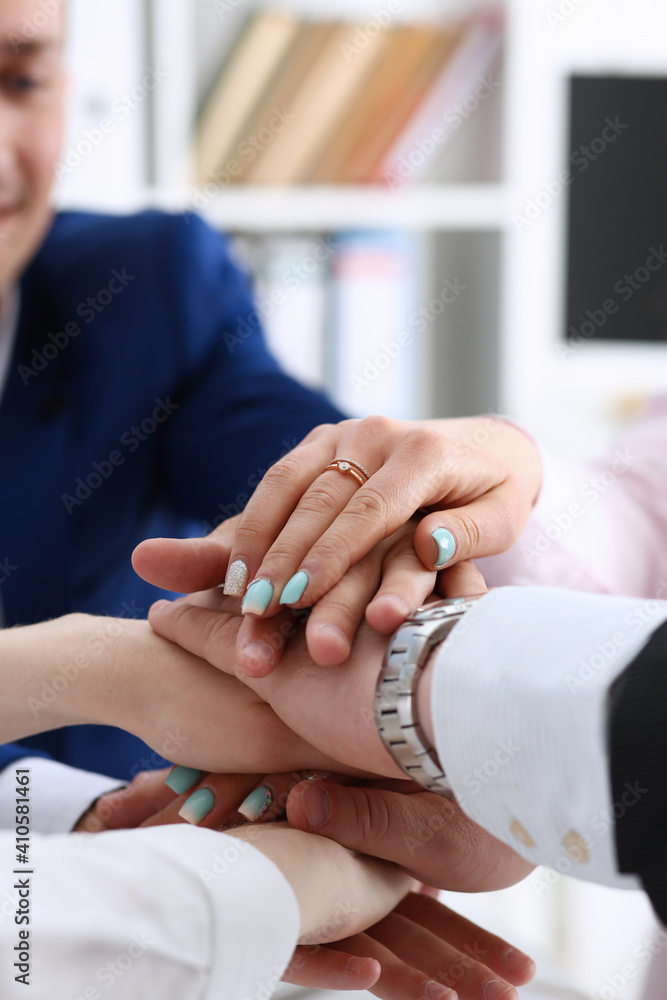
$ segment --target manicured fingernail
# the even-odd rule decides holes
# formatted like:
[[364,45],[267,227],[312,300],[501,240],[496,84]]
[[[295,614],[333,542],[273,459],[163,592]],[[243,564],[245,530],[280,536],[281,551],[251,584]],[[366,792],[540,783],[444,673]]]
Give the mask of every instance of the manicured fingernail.
[[319,785],[314,784],[305,787],[302,800],[303,805],[308,822],[309,829],[313,830],[321,828],[330,819],[331,807],[331,803],[330,798],[326,790]]
[[195,784],[199,781],[202,776],[202,771],[192,768],[178,765],[174,767],[165,780],[165,784],[170,788],[178,795],[184,794]]
[[295,603],[300,599],[304,592],[308,583],[308,575],[303,571],[299,571],[291,578],[285,586],[281,594],[279,602],[282,605]]
[[215,800],[212,792],[206,788],[200,788],[191,795],[185,802],[179,811],[178,815],[189,823],[197,825],[206,817],[213,807]]
[[245,799],[238,808],[238,812],[251,822],[258,820],[267,810],[273,801],[273,797],[271,791],[268,787],[261,786],[251,792]]
[[330,775],[334,772],[321,770],[308,770],[301,772],[302,779],[310,781],[325,780],[332,776]]
[[428,981],[424,988],[424,994],[427,1000],[457,1000],[457,993],[453,990],[435,981]]
[[250,660],[264,664],[273,662],[274,652],[273,648],[267,643],[262,641],[256,641],[245,646],[242,650],[243,656]]
[[517,949],[510,947],[503,953],[503,963],[508,972],[513,973],[518,973],[524,970],[527,965],[533,961],[529,957]]
[[247,565],[243,560],[235,560],[228,568],[225,579],[223,593],[228,596],[242,597],[245,591],[249,573]]
[[368,963],[374,960],[368,957],[351,956],[348,960],[346,967],[349,972],[357,976],[361,973],[364,968],[368,965]]
[[513,987],[498,980],[489,980],[484,984],[483,991],[484,1000],[499,1000],[511,991],[513,993],[515,992]]
[[250,584],[243,600],[241,610],[242,614],[252,613],[253,614],[262,614],[268,606],[273,596],[273,586],[267,579],[257,579]]
[[438,528],[431,532],[431,536],[434,540],[438,548],[438,554],[435,565],[435,569],[440,569],[450,561],[456,550],[456,543],[453,535],[447,528]]

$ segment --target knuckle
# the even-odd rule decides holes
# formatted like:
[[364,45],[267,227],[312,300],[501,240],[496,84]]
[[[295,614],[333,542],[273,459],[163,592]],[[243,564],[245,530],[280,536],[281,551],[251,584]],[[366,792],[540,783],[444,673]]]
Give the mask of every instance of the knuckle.
[[388,417],[380,414],[374,414],[362,419],[359,424],[359,430],[372,439],[379,438],[384,438],[390,436],[394,429],[395,425],[395,421]]
[[340,502],[326,485],[319,485],[310,488],[303,496],[297,506],[297,512],[312,514],[318,516],[325,514],[329,515],[338,509]]
[[374,790],[359,788],[354,798],[356,826],[360,836],[361,843],[370,847],[385,839],[391,827],[389,811],[383,795]]
[[416,428],[406,436],[405,444],[406,449],[416,459],[423,457],[432,458],[433,454],[444,455],[450,446],[451,441],[439,431],[430,427]]
[[462,513],[458,515],[457,534],[457,548],[462,552],[466,554],[474,553],[478,550],[481,539],[481,535],[479,527],[475,519],[466,513]]
[[248,548],[253,548],[259,545],[265,544],[266,540],[265,536],[266,530],[260,519],[248,514],[247,514],[237,529],[234,538],[234,550],[240,552]]
[[234,619],[222,614],[214,614],[209,617],[205,635],[207,652],[214,656],[220,649],[228,649],[230,645],[234,643],[238,629],[241,623],[237,623]]
[[330,423],[324,423],[312,428],[301,441],[301,445],[309,444],[321,438],[326,435],[330,434],[336,430],[337,425]]
[[256,572],[256,576],[268,577],[274,583],[274,576],[282,571],[285,563],[288,563],[294,560],[298,554],[294,547],[286,540],[277,540],[272,546]]
[[322,607],[320,612],[314,619],[316,622],[322,618],[329,624],[337,624],[340,628],[340,625],[348,620],[352,609],[342,598],[328,596],[321,600]]
[[299,455],[299,448],[297,447],[282,458],[267,470],[264,477],[264,483],[271,488],[290,489],[297,487],[299,483],[302,472],[302,465]]
[[384,495],[374,487],[371,483],[367,483],[364,487],[360,488],[348,505],[344,513],[346,517],[352,520],[355,533],[368,528],[366,521],[370,518],[384,526],[388,522],[389,512],[388,504]]
[[329,587],[349,568],[351,560],[351,553],[344,540],[331,538],[323,537],[316,544],[311,551],[308,561],[319,565],[323,581],[329,581]]

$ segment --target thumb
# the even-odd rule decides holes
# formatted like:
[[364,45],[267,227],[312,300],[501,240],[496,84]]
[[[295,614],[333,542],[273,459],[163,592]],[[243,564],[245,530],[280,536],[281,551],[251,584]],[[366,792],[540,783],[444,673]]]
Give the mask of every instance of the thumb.
[[[433,826],[442,827],[447,825],[447,815],[461,812],[455,802],[429,793],[410,794],[362,786],[346,786],[327,781],[306,781],[298,784],[291,791],[287,801],[287,819],[293,827],[334,839],[347,848],[395,863],[409,870],[425,851],[418,849],[434,839]],[[437,823],[431,818],[437,814]]]
[[362,786],[345,786],[329,782],[306,781],[294,786],[287,801],[287,817],[291,826],[327,837],[350,849],[395,863],[410,875],[430,885],[457,891],[486,891],[506,887],[524,877],[533,867],[506,845],[497,840],[467,817],[455,801],[429,792],[399,792]]
[[422,563],[429,569],[442,569],[462,561],[500,553],[511,547],[521,534],[529,518],[531,507],[528,497],[524,502],[519,500],[506,484],[502,484],[483,496],[463,506],[434,512],[424,517],[417,526],[414,537],[414,547]]
[[220,585],[224,580],[238,518],[233,518],[219,526],[212,534],[204,538],[177,539],[173,538],[154,538],[143,541],[135,549],[132,556],[132,564],[136,573],[148,582],[167,590],[186,593],[208,589]]

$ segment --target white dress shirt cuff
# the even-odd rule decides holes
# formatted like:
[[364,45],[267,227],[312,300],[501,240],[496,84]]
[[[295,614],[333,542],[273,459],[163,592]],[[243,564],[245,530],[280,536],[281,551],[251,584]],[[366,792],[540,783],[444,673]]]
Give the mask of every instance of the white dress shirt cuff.
[[25,757],[8,765],[0,773],[0,829],[13,828],[15,824],[16,768],[30,768],[30,805],[31,829],[37,833],[66,833],[71,831],[78,820],[98,797],[124,785],[117,779],[73,768],[61,763],[41,757]]
[[[17,877],[31,880],[30,956],[32,965],[29,991],[13,979],[17,973],[9,958],[0,965],[0,995],[8,999],[29,994],[36,1000],[73,996],[100,1000],[110,989],[115,997],[159,997],[163,1000],[256,1000],[268,1000],[280,979],[297,943],[300,926],[299,908],[294,892],[279,868],[260,851],[238,838],[185,824],[93,834],[31,837],[29,869],[13,875],[14,835],[0,834],[2,913],[11,917],[18,903]],[[18,926],[3,916],[0,920],[0,943],[4,955],[10,956],[18,940]]]
[[294,891],[276,864],[245,840],[198,828],[196,833],[205,833],[194,842],[186,835],[183,843],[159,841],[160,852],[171,857],[171,864],[192,872],[206,891],[211,904],[210,953],[210,975],[205,1000],[253,998],[268,998],[276,989],[297,945],[300,926],[300,911]]
[[631,808],[642,789],[628,789],[623,803],[612,803],[607,741],[607,696],[611,684],[644,646],[652,633],[667,617],[667,602],[603,596],[548,588],[505,588],[491,591],[470,610],[436,652],[432,694],[432,718],[438,754],[463,810],[475,821],[533,863],[549,865],[564,873],[612,886],[639,888],[638,879],[618,874],[613,830],[615,810]]

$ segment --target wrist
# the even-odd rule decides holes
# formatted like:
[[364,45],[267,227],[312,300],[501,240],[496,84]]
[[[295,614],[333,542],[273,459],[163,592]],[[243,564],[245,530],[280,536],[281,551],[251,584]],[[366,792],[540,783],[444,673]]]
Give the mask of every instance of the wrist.
[[[375,718],[379,735],[386,748],[409,777],[431,791],[447,796],[452,795],[452,788],[436,752],[430,706],[430,691],[432,683],[432,668],[422,686],[433,650],[444,640],[481,595],[472,595],[466,598],[455,598],[432,602],[412,612],[390,640],[386,650],[376,687],[375,704]],[[420,714],[420,705],[423,713],[423,720]]]
[[431,701],[434,667],[434,661],[436,654],[435,649],[428,661],[420,679],[417,691],[417,719],[431,747],[435,747],[435,740],[432,717]]
[[[264,854],[277,866],[293,890],[300,910],[300,943],[326,943],[346,938],[362,931],[386,916],[408,892],[417,888],[414,880],[393,864],[349,850],[332,839],[293,829],[283,822],[256,826],[249,825],[228,831],[228,835],[246,841]],[[350,903],[341,908],[341,898]]]
[[54,621],[8,629],[0,633],[0,647],[4,670],[7,696],[0,721],[3,740],[16,740],[45,730],[88,721],[78,713],[83,706],[75,707],[75,703],[81,701],[81,692],[76,690],[79,670],[74,661],[77,652],[76,641],[80,633],[79,615],[68,615]]
[[53,728],[82,724],[106,724],[124,727],[123,705],[127,692],[127,682],[117,674],[128,665],[128,657],[122,653],[128,631],[149,627],[145,623],[77,613],[73,613],[52,621],[8,630],[5,648],[18,681],[16,692],[21,702],[16,720],[9,721],[19,731],[9,738],[19,738]]

